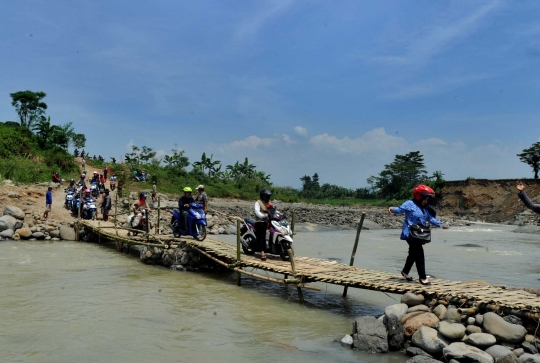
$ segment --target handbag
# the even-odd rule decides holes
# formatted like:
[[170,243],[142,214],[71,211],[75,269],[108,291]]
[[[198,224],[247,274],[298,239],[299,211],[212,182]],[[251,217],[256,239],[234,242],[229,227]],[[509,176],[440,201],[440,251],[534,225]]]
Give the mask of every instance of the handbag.
[[417,224],[415,224],[410,226],[410,233],[411,241],[420,242],[424,244],[426,243],[430,243],[431,241],[431,230],[429,226],[425,226]]

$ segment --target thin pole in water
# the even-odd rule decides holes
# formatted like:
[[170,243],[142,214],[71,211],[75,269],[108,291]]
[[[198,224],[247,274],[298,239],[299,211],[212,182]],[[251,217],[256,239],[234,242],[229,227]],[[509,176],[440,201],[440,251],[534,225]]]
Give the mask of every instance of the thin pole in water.
[[[361,218],[357,228],[357,231],[354,245],[352,253],[350,262],[350,266],[353,266],[356,252],[357,250],[359,239],[363,224],[366,214],[365,212],[362,212]],[[345,286],[344,289],[342,297],[346,297],[347,295],[348,286]]]
[[158,212],[157,217],[157,229],[156,234],[159,234],[160,232],[160,197],[158,197],[158,209],[157,214]]
[[[241,257],[240,244],[240,222],[241,221],[237,220],[237,268],[240,268]],[[241,286],[241,273],[237,271],[237,286]]]

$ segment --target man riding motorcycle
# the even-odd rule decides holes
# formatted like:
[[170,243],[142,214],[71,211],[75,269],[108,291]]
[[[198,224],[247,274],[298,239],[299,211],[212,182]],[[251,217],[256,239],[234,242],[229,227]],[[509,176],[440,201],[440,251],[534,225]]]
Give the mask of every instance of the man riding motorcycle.
[[66,189],[66,191],[75,191],[76,189],[76,185],[74,179],[70,179],[70,183]]
[[86,176],[83,172],[83,174],[81,174],[80,179],[77,183],[77,185],[82,186],[83,189],[87,189],[86,182]]
[[183,188],[184,194],[183,196],[179,198],[178,203],[180,212],[182,217],[181,220],[182,226],[181,224],[180,228],[186,231],[187,227],[188,211],[190,207],[190,203],[194,203],[194,200],[192,196],[192,188],[188,187]]
[[98,173],[95,170],[93,173],[93,176],[91,180],[91,184],[92,182],[96,182],[96,184],[99,184],[100,181]]

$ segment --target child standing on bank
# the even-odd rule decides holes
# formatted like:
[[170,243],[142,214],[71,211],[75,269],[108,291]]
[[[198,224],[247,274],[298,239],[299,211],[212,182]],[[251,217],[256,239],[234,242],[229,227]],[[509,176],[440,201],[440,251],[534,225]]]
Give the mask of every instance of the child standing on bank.
[[48,214],[51,210],[52,206],[52,186],[51,188],[49,185],[48,190],[46,193],[46,209],[43,216],[44,219],[48,219]]

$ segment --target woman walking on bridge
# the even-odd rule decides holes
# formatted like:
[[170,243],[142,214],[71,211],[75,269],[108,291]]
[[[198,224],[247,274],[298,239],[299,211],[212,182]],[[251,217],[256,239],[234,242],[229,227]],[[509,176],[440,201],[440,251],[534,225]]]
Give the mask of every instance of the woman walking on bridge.
[[404,267],[400,274],[408,281],[412,281],[414,279],[408,275],[415,262],[419,276],[419,280],[422,285],[431,285],[427,278],[425,270],[425,262],[423,244],[431,242],[431,232],[429,226],[430,224],[447,229],[447,225],[436,219],[436,211],[428,204],[429,200],[435,196],[435,192],[429,187],[425,185],[418,185],[413,190],[413,199],[405,202],[399,207],[390,207],[388,210],[390,214],[405,214],[405,218],[403,224],[400,239],[406,241],[409,246],[408,256]]

